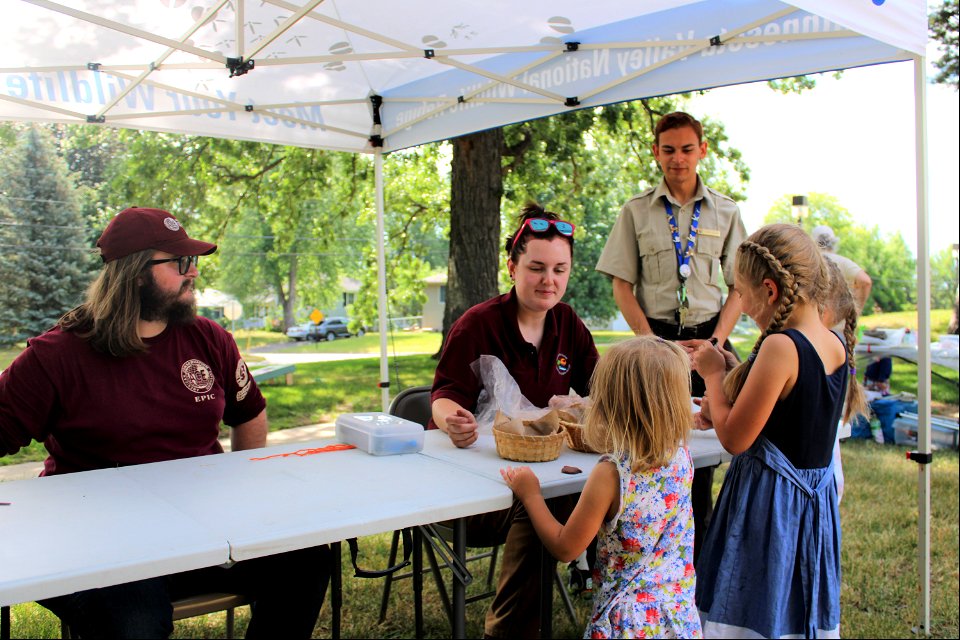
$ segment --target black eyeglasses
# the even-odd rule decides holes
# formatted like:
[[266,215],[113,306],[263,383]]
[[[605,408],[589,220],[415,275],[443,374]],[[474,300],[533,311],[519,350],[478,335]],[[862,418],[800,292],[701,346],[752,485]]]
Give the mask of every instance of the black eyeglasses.
[[198,263],[199,256],[193,255],[195,256],[179,256],[174,258],[150,260],[147,264],[148,266],[172,262],[178,262],[179,275],[185,275],[189,270],[191,265],[197,265]]

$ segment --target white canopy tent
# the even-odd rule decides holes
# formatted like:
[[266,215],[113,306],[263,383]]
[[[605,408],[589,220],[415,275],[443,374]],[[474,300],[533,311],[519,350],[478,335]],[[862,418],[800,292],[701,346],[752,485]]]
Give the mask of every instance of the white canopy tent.
[[[920,359],[920,451],[930,452],[929,272],[925,166],[924,55],[927,36],[926,6],[924,0],[792,0],[619,0],[429,1],[415,0],[20,0],[3,4],[7,16],[0,24],[0,119],[105,125],[233,138],[374,154],[376,159],[382,395],[385,409],[388,404],[383,229],[382,153],[572,109],[693,90],[868,65],[911,60],[915,68],[917,151],[918,294]],[[920,546],[922,629],[929,629],[929,472],[926,464],[920,464]]]

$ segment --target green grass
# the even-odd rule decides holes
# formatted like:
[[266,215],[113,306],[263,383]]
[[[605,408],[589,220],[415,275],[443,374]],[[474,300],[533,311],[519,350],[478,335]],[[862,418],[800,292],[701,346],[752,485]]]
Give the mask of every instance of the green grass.
[[[322,341],[318,342],[306,341],[299,342],[291,340],[280,334],[272,334],[279,338],[270,345],[269,350],[279,350],[285,353],[345,353],[378,355],[380,351],[379,333],[368,333],[363,336],[338,339],[333,341]],[[440,332],[420,331],[396,332],[388,334],[387,348],[389,353],[435,353],[440,348],[441,336]],[[243,335],[239,331],[236,338],[241,350],[246,350]]]
[[[904,311],[869,315],[860,317],[859,324],[866,329],[882,327],[887,328],[897,328],[906,327],[916,332],[918,324],[918,316],[916,311]],[[931,310],[931,337],[935,341],[940,334],[945,334],[952,315],[952,310],[948,309]]]
[[[841,506],[843,534],[841,608],[841,631],[846,638],[914,638],[913,628],[919,621],[919,581],[917,565],[917,465],[904,459],[901,449],[852,439],[841,446],[847,486]],[[931,636],[935,638],[956,638],[960,632],[958,625],[958,491],[960,462],[956,452],[938,452],[931,467]],[[407,579],[394,585],[387,623],[376,623],[383,581],[353,578],[348,554],[344,552],[344,604],[341,634],[346,638],[371,637],[398,638],[414,636],[411,584]],[[59,638],[59,626],[54,616],[33,603],[13,606],[12,637]],[[174,638],[225,637],[224,614],[218,614],[176,622]],[[448,638],[450,633],[433,581],[425,580],[425,626],[427,638]],[[386,567],[390,533],[361,538],[361,565],[370,568]],[[581,638],[583,627],[570,625],[558,597],[554,603],[554,635],[558,638]],[[480,637],[487,600],[467,606],[467,637]],[[325,605],[313,637],[330,638],[330,608]],[[248,618],[247,608],[240,609],[237,618],[238,638],[243,634]],[[589,600],[574,599],[581,621],[589,614]],[[481,588],[486,564],[472,570],[479,578],[468,593]],[[713,488],[718,492],[727,465],[721,465]]]

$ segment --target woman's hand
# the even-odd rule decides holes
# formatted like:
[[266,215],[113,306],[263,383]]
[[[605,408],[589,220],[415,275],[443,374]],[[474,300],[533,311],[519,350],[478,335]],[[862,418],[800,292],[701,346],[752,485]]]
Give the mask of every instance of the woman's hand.
[[513,491],[518,498],[523,502],[535,495],[540,495],[540,487],[539,480],[530,468],[526,466],[520,467],[507,467],[500,470],[501,475],[506,483]]
[[478,435],[477,431],[478,427],[475,417],[472,413],[464,409],[460,408],[446,418],[446,431],[453,444],[459,448],[466,448],[476,442]]

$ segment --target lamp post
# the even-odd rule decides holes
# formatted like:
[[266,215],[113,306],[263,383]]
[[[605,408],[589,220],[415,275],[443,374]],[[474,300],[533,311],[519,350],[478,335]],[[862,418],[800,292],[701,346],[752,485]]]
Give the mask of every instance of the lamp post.
[[792,199],[792,204],[791,208],[798,225],[802,227],[803,219],[809,214],[809,204],[807,196],[803,195],[795,195]]

